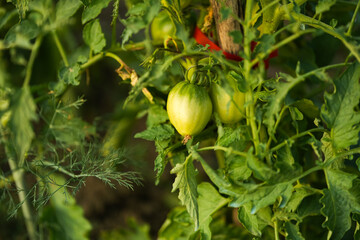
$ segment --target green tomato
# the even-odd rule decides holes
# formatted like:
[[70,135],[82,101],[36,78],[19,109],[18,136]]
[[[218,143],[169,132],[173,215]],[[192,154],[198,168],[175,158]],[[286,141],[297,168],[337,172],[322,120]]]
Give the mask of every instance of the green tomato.
[[245,114],[244,101],[245,103],[245,93],[240,92],[235,81],[231,78],[227,78],[229,85],[233,91],[233,95],[231,95],[222,87],[216,83],[211,83],[211,96],[214,108],[214,111],[218,113],[221,122],[226,123],[235,123],[242,119]]
[[184,81],[174,86],[174,87],[170,92],[168,96],[167,105],[167,110],[170,121],[179,133],[183,136],[192,136],[197,134],[201,132],[205,127],[210,119],[212,112],[212,105],[211,100],[207,91],[204,87],[200,86]]
[[165,39],[175,36],[176,29],[174,24],[166,11],[161,11],[154,19],[151,25],[151,33],[153,41],[157,43],[163,43]]

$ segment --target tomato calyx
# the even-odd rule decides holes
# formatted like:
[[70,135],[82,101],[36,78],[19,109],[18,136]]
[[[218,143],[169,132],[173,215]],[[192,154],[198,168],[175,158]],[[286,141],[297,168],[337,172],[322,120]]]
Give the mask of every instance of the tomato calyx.
[[185,135],[182,141],[182,144],[185,145],[186,145],[187,142],[192,139],[192,136],[190,135]]

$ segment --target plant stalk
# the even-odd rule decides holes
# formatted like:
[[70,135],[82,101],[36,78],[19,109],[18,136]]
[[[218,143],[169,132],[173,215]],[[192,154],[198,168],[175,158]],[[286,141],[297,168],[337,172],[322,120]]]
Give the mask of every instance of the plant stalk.
[[27,65],[25,79],[23,83],[23,86],[28,86],[31,78],[33,65],[39,49],[42,41],[42,35],[39,35],[36,39],[31,52],[29,61]]
[[66,54],[62,45],[60,41],[56,32],[54,30],[52,33],[53,38],[55,42],[59,52],[64,62],[64,64],[67,68],[69,66],[69,62],[68,62]]
[[279,238],[278,223],[277,219],[275,219],[274,224],[274,228],[275,240],[279,240],[281,238]]
[[346,34],[346,35],[351,36],[351,34],[356,18],[357,14],[359,10],[360,5],[360,1],[358,1],[357,5],[355,10],[351,21],[350,24],[349,28]]
[[9,165],[12,172],[13,178],[16,185],[16,187],[18,191],[18,195],[20,203],[22,203],[21,206],[26,227],[30,240],[37,240],[36,236],[37,236],[35,223],[33,218],[30,204],[27,198],[26,197],[26,191],[24,177],[24,170],[18,168],[17,164],[13,158],[9,157],[8,160]]
[[[244,54],[245,52],[244,67],[245,79],[250,81],[251,77],[251,71],[252,67],[251,62],[251,34],[250,30],[251,26],[252,10],[254,6],[254,1],[250,0],[251,1],[246,1],[245,15],[244,36]],[[255,114],[255,103],[253,95],[252,88],[251,86],[246,94],[246,102],[249,104],[246,108],[246,113],[248,114],[247,118],[250,125],[256,154],[258,153],[258,147],[260,142],[256,123]]]

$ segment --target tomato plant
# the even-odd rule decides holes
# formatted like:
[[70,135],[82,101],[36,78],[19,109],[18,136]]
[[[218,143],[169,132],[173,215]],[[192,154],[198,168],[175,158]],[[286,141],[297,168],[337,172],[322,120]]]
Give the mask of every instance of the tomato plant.
[[220,1],[212,0],[10,0],[0,2],[0,211],[0,239],[159,239],[163,240],[198,239],[321,239],[336,240],[360,239],[360,159],[360,51],[360,1],[350,0],[275,0]]

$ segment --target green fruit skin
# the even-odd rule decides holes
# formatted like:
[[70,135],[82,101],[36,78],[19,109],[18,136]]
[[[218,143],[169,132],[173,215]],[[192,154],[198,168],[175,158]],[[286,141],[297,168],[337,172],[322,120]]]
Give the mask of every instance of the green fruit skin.
[[157,43],[163,43],[165,39],[170,38],[168,37],[173,37],[175,34],[176,29],[174,25],[167,12],[166,11],[162,11],[155,17],[151,25],[151,33],[153,41]]
[[222,123],[229,124],[235,123],[242,119],[245,114],[244,101],[245,103],[245,94],[239,91],[236,85],[236,82],[228,78],[229,83],[234,92],[232,96],[224,89],[218,84],[214,83],[211,84],[211,97],[215,112],[217,112]]
[[212,111],[212,103],[207,90],[203,87],[187,82],[183,81],[174,86],[174,87],[170,92],[168,96],[167,105],[167,110],[170,121],[179,133],[183,136],[191,136],[195,135],[199,133],[204,129],[211,117]]

